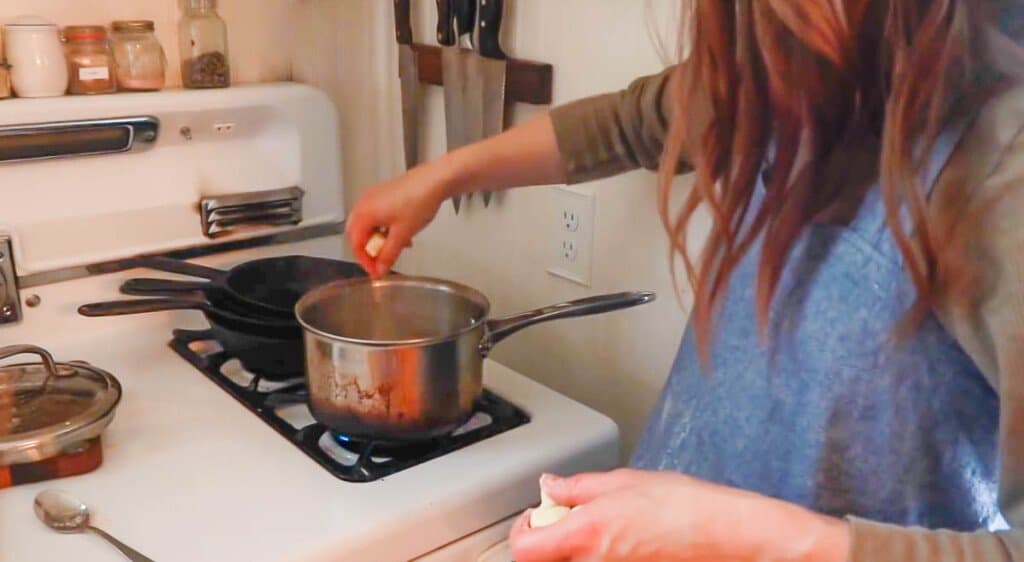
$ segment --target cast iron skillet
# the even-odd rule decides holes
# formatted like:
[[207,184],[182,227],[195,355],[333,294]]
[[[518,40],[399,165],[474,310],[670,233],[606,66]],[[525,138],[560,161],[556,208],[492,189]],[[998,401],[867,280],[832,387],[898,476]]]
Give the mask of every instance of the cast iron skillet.
[[232,312],[220,309],[201,298],[185,296],[181,298],[157,298],[114,301],[87,304],[79,307],[79,313],[88,317],[103,317],[177,310],[201,310],[210,325],[212,335],[228,355],[237,358],[246,369],[269,380],[281,380],[302,377],[304,356],[301,328],[292,320],[262,320],[244,317]]
[[192,281],[153,279],[130,279],[122,285],[121,292],[133,295],[152,295],[201,291],[213,306],[256,318],[294,320],[294,306],[301,296],[313,288],[336,280],[367,276],[358,264],[325,258],[295,255],[259,259],[243,263],[225,271],[184,261],[158,257],[142,258],[136,261],[137,265],[166,272],[207,279],[207,281]]

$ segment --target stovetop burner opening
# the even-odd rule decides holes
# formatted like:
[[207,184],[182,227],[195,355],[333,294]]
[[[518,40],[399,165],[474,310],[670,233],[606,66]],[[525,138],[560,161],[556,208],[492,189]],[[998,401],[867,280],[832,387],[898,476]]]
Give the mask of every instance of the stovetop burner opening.
[[469,421],[451,433],[428,441],[403,444],[378,442],[334,434],[315,421],[308,409],[304,377],[285,381],[267,380],[245,368],[236,358],[231,357],[205,332],[175,330],[170,346],[178,354],[298,448],[337,478],[350,482],[370,482],[419,465],[528,423],[530,418],[523,410],[486,389],[476,406],[476,411]]
[[223,352],[223,347],[215,340],[211,337],[210,339],[200,339],[190,342],[188,345],[189,350],[201,356],[206,356],[218,353]]

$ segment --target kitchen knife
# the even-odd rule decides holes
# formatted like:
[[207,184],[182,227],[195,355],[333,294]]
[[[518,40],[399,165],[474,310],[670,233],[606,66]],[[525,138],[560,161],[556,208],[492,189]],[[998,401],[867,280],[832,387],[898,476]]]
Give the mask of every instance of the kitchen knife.
[[419,145],[419,89],[417,54],[412,50],[413,36],[411,24],[411,11],[410,0],[394,0],[396,38],[399,46],[399,73],[401,89],[403,134],[406,168],[410,169],[415,166],[418,161]]
[[[463,37],[472,33],[474,24],[475,0],[437,0],[438,14],[438,40],[442,47],[442,66],[446,122],[447,150],[451,151],[467,143],[465,120],[466,73],[467,55],[461,48]],[[451,199],[456,213],[460,212],[461,196],[457,195]]]
[[[477,19],[475,43],[478,55],[472,59],[470,65],[470,83],[480,89],[472,94],[479,99],[481,106],[478,111],[480,121],[470,125],[477,127],[478,140],[501,133],[504,125],[507,61],[507,57],[500,44],[500,35],[504,11],[504,0],[479,0],[477,7]],[[485,207],[488,206],[492,195],[490,191],[485,191],[483,195]]]

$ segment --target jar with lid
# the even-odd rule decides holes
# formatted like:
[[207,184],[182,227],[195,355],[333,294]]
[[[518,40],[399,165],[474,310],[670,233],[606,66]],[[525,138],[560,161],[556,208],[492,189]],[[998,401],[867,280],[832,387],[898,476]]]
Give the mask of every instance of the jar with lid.
[[0,99],[10,98],[12,95],[12,86],[10,76],[10,65],[0,59]]
[[230,70],[226,24],[216,11],[216,0],[187,0],[184,13],[179,25],[179,36],[182,61],[182,83],[187,88],[217,88],[230,86]]
[[11,97],[12,93],[10,75],[10,65],[7,64],[4,52],[4,45],[2,40],[0,40],[0,99],[5,99]]
[[29,98],[59,96],[65,95],[68,85],[68,65],[57,25],[42,18],[31,16],[23,16],[4,24],[4,39],[5,55],[10,66],[10,78],[14,91],[18,96]]
[[111,47],[114,57],[117,88],[122,91],[154,91],[162,89],[165,85],[166,66],[167,62],[164,50],[155,35],[155,26],[153,21],[146,20],[116,21],[112,23]]
[[104,94],[116,91],[113,57],[107,39],[106,29],[101,26],[70,26],[65,29],[66,49],[70,79],[68,92],[72,94]]

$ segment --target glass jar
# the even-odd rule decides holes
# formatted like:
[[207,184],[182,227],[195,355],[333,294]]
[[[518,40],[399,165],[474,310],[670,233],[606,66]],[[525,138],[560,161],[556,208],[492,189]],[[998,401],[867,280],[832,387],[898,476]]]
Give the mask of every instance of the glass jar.
[[162,89],[165,85],[166,66],[167,62],[164,50],[154,34],[155,26],[153,21],[139,20],[137,21],[114,21],[112,27],[111,44],[115,65],[116,82],[119,90],[126,91],[154,91]]
[[65,29],[64,35],[67,42],[65,47],[70,77],[68,91],[72,94],[104,94],[116,91],[113,57],[107,39],[106,29],[101,26],[70,26]]
[[12,86],[10,76],[10,65],[4,62],[0,61],[0,99],[10,98],[12,95]]
[[184,14],[179,24],[179,36],[182,61],[182,81],[185,88],[218,88],[230,86],[230,68],[228,54],[227,30],[225,22],[216,12],[216,0],[187,0]]
[[41,97],[62,96],[67,92],[69,79],[67,61],[58,26],[39,17],[23,16],[5,24],[3,32],[7,62],[11,65],[10,78],[13,89],[18,96],[34,98]]

